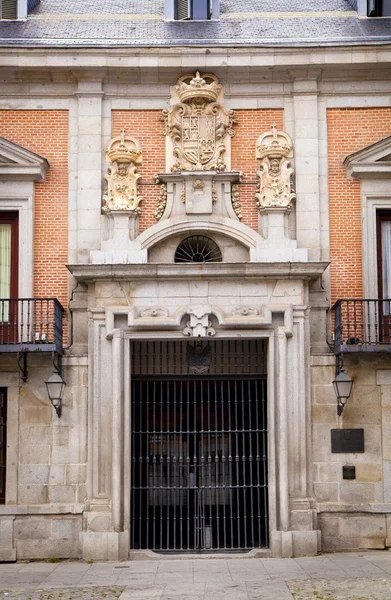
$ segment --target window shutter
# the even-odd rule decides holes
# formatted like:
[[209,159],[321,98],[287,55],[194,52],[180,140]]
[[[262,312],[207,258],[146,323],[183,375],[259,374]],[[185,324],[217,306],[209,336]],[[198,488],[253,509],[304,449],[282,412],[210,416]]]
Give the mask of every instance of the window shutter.
[[17,19],[17,0],[0,0],[0,4],[1,16],[2,19]]
[[191,9],[190,4],[191,0],[176,0],[176,14],[175,16],[176,20],[181,20],[190,19],[191,17]]

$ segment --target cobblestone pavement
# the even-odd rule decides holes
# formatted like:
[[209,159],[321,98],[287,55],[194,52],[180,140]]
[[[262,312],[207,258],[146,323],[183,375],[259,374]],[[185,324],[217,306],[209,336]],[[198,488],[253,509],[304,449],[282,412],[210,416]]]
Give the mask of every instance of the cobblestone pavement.
[[391,600],[391,552],[383,551],[327,554],[315,557],[287,559],[235,557],[171,558],[165,557],[155,560],[137,560],[118,563],[92,563],[76,562],[45,563],[41,562],[0,564],[0,600],[103,600],[223,600]]

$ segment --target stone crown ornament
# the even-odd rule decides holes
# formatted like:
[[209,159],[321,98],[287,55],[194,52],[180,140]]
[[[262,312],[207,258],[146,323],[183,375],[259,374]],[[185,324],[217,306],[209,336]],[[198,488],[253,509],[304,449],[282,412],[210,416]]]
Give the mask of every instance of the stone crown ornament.
[[256,145],[256,159],[262,159],[266,157],[272,158],[293,157],[293,144],[289,135],[284,132],[278,132],[276,126],[272,125],[270,132],[266,132],[259,136]]
[[142,154],[139,142],[136,138],[125,135],[125,130],[123,130],[120,136],[111,139],[106,150],[106,161],[112,163],[116,162],[121,163],[129,163],[131,162],[139,166],[142,162]]
[[138,214],[140,210],[139,206],[142,200],[141,196],[138,196],[137,183],[141,176],[137,171],[136,165],[142,164],[142,154],[139,142],[136,138],[126,135],[123,129],[121,136],[113,138],[108,144],[106,152],[106,160],[111,163],[105,178],[107,186],[107,190],[103,197],[103,202],[102,211],[107,214],[120,211],[132,212]]
[[222,87],[215,76],[210,74],[204,74],[202,77],[198,71],[195,76],[191,75],[186,75],[180,78],[177,84],[174,88],[179,97],[181,102],[187,102],[192,101],[198,103],[206,101],[209,102],[216,102]]
[[223,89],[214,75],[208,74],[201,75],[198,71],[195,75],[186,75],[181,77],[173,88],[173,106],[169,109],[163,111],[163,119],[165,123],[164,134],[170,138],[171,143],[167,158],[172,172],[200,170],[208,170],[225,171],[227,167],[225,157],[229,151],[228,138],[234,135],[232,127],[235,122],[233,110],[227,111],[221,103],[217,101]]

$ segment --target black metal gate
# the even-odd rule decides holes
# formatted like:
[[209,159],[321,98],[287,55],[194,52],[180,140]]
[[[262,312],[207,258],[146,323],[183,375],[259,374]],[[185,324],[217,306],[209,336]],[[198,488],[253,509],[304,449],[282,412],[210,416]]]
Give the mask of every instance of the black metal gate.
[[131,548],[148,548],[156,551],[235,550],[268,546],[267,436],[266,401],[266,383],[263,342],[255,340],[203,342],[147,342],[133,343],[132,362],[132,451]]

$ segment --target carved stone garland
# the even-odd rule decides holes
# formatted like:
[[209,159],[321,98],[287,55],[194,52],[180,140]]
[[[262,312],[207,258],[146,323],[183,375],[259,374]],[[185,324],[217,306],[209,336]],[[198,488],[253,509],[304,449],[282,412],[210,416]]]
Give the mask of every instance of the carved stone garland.
[[138,195],[137,187],[137,183],[141,176],[137,171],[137,165],[142,164],[142,154],[138,140],[133,137],[125,135],[125,130],[123,130],[121,136],[111,139],[106,150],[106,160],[113,164],[108,169],[108,174],[104,175],[107,183],[107,190],[103,197],[103,202],[102,211],[107,214],[118,211],[132,212],[138,214],[140,211],[139,205],[142,201],[142,197]]
[[226,150],[225,137],[234,135],[232,127],[235,122],[233,110],[228,111],[217,100],[221,92],[222,87],[215,76],[210,74],[201,75],[198,71],[194,77],[193,74],[182,76],[174,87],[175,97],[180,99],[169,109],[163,111],[163,118],[165,122],[164,134],[170,136],[173,143],[173,154],[176,160],[171,168],[171,172],[178,172],[182,170],[209,170],[224,171],[226,167],[224,156]]
[[[167,184],[164,183],[160,185],[160,192],[159,196],[157,209],[155,213],[156,219],[160,220],[163,215],[164,212],[167,204]],[[159,182],[159,180],[156,181]]]
[[234,184],[233,186],[232,184],[231,194],[231,198],[232,206],[236,215],[240,221],[242,218],[242,209],[241,211],[242,206],[240,198],[239,184]]
[[291,138],[285,132],[278,132],[275,126],[273,125],[270,132],[265,133],[260,136],[257,141],[256,152],[256,158],[260,160],[260,169],[257,173],[259,180],[259,191],[256,193],[257,205],[261,212],[270,208],[284,208],[290,210],[292,202],[296,197],[292,184],[292,179],[294,172],[287,158],[293,156],[293,144]]

